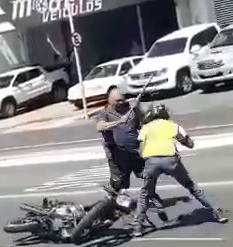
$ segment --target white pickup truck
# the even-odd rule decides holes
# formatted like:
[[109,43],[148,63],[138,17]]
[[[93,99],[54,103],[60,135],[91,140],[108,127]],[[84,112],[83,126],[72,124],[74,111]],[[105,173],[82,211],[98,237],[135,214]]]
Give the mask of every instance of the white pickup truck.
[[0,96],[1,116],[6,118],[14,116],[18,108],[30,105],[45,96],[52,96],[52,101],[55,102],[66,100],[67,96],[67,92],[69,84],[69,79],[67,74],[64,69],[55,70],[50,72],[46,70],[40,66],[30,66],[16,69],[0,74]]
[[192,78],[195,84],[205,92],[208,92],[213,90],[216,84],[221,83],[232,83],[233,77],[233,44],[233,26],[232,24],[221,30],[212,43],[202,52],[197,55],[192,67]]
[[128,93],[134,95],[139,94],[145,84],[153,73],[153,77],[146,88],[146,93],[163,92],[161,91],[177,90],[183,93],[188,93],[192,91],[193,87],[193,82],[191,78],[191,65],[197,53],[193,54],[197,46],[204,48],[212,41],[219,31],[218,25],[214,23],[208,23],[206,24],[199,24],[183,28],[184,29],[177,30],[159,39],[152,45],[144,59],[128,73]]

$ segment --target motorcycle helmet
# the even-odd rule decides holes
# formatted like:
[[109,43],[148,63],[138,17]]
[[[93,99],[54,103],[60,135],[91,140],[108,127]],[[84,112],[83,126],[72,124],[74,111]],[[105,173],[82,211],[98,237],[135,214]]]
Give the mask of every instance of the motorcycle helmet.
[[155,106],[154,109],[155,114],[158,119],[163,119],[167,120],[170,119],[170,115],[167,107],[163,104],[159,104]]
[[160,104],[154,105],[155,104],[150,104],[144,116],[143,120],[143,124],[146,124],[156,119],[166,119],[166,120],[170,119],[170,115],[168,111],[168,109],[164,104]]

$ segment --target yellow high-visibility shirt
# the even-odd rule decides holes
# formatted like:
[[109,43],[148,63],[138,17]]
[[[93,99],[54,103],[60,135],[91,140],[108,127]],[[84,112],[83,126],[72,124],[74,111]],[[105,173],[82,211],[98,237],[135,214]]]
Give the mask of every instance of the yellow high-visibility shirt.
[[141,143],[141,152],[143,157],[160,156],[172,156],[176,154],[176,137],[178,133],[178,129],[179,127],[177,124],[170,120],[166,120],[158,119],[160,120],[155,120],[143,126],[139,133],[139,134],[138,138]]

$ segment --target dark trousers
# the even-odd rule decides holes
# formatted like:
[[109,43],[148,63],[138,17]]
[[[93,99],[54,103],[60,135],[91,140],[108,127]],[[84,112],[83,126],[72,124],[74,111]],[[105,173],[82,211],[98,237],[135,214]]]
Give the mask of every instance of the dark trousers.
[[138,179],[143,177],[143,170],[145,165],[145,161],[136,151],[132,151],[132,152],[118,147],[114,147],[111,151],[111,157],[108,157],[108,161],[110,170],[110,185],[116,190],[124,189],[128,189],[130,186],[130,178],[132,171]]
[[[143,172],[145,165],[145,159],[144,159],[140,156],[138,152],[134,151],[131,152],[124,149],[117,147],[115,147],[111,149],[111,154],[108,158],[108,162],[110,171],[110,184],[116,191],[120,191],[122,189],[128,189],[130,186],[130,177],[132,172],[134,173],[137,178],[139,178],[143,179]],[[164,203],[163,202],[163,201],[157,193],[155,193],[155,186],[153,190],[154,191],[151,191],[149,199],[153,201],[157,206],[159,201],[159,205]]]
[[146,160],[144,171],[143,174],[144,184],[140,191],[138,202],[137,215],[137,219],[141,220],[145,219],[150,197],[154,194],[155,186],[156,186],[158,177],[162,174],[166,174],[171,176],[176,179],[176,181],[189,191],[205,208],[213,208],[206,198],[203,191],[199,189],[190,177],[186,169],[182,163],[180,158],[176,157],[151,157]]

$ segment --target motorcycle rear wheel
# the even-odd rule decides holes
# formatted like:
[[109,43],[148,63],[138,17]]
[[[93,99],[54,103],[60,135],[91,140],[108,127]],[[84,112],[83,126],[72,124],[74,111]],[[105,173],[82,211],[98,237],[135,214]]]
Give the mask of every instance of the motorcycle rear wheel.
[[88,231],[89,234],[90,230],[90,229],[97,220],[100,220],[107,216],[112,211],[114,211],[114,208],[112,200],[108,198],[103,199],[105,200],[100,201],[83,217],[78,224],[74,230],[72,234],[71,239],[72,243],[76,244],[80,244],[82,241],[84,237],[86,237],[85,231]]
[[32,232],[39,228],[39,222],[35,221],[28,221],[25,219],[21,219],[17,220],[10,222],[4,227],[4,231],[7,233],[19,233],[28,232]]

